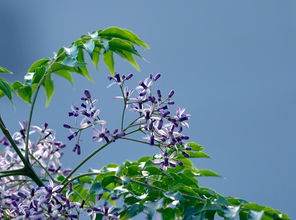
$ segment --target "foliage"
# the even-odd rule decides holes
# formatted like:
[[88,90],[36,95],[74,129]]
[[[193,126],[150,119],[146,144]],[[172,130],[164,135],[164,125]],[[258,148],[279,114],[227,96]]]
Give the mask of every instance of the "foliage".
[[[95,203],[98,196],[112,204],[118,203],[123,205],[117,206],[117,211],[120,213],[121,219],[129,219],[143,212],[149,220],[156,216],[156,212],[160,213],[163,219],[214,219],[216,215],[229,219],[234,219],[239,216],[241,220],[248,219],[289,219],[288,216],[270,208],[251,203],[239,198],[225,197],[217,193],[212,189],[205,187],[199,187],[197,177],[204,176],[217,176],[212,171],[204,170],[199,170],[195,168],[191,161],[181,154],[180,159],[186,164],[175,169],[169,168],[166,172],[159,169],[151,162],[152,157],[144,157],[136,161],[128,161],[120,166],[116,164],[110,164],[99,170],[92,170],[88,173],[83,174],[78,178],[73,181],[73,187],[75,192],[70,199],[79,203],[83,202],[87,208],[89,204]],[[190,144],[198,145],[195,142]],[[59,178],[64,179],[61,175]]]
[[[13,100],[13,93],[31,105],[28,120],[20,124],[20,130],[11,135],[0,115],[0,128],[4,136],[0,140],[0,144],[4,146],[0,154],[0,219],[7,219],[75,219],[86,215],[94,219],[129,219],[143,213],[149,220],[159,216],[163,219],[213,219],[219,216],[225,219],[257,220],[282,219],[290,219],[287,215],[271,208],[248,202],[242,199],[223,196],[209,188],[199,186],[198,177],[220,177],[214,171],[197,169],[192,162],[192,158],[211,158],[204,151],[203,147],[197,143],[188,141],[189,137],[185,133],[191,115],[186,113],[184,108],[177,108],[175,115],[171,109],[175,102],[172,98],[175,92],[171,90],[167,96],[159,89],[152,89],[161,74],[151,74],[134,89],[130,89],[125,85],[134,75],[121,75],[114,72],[114,54],[118,55],[139,70],[140,69],[133,56],[143,57],[136,51],[136,46],[150,48],[138,36],[129,30],[116,27],[111,27],[84,35],[67,47],[62,48],[51,58],[44,58],[37,61],[30,67],[23,81],[10,83],[0,78],[0,96]],[[80,106],[72,106],[68,115],[75,118],[76,125],[63,124],[70,131],[69,140],[75,141],[73,151],[79,155],[83,149],[81,142],[83,133],[92,128],[94,141],[102,144],[72,169],[63,167],[61,161],[65,144],[56,140],[56,132],[48,127],[48,122],[41,126],[31,126],[35,102],[41,87],[45,90],[48,105],[54,93],[54,85],[53,74],[59,75],[72,83],[72,73],[77,73],[92,81],[85,62],[84,54],[88,54],[96,68],[101,55],[110,72],[109,81],[120,88],[121,96],[115,97],[123,101],[120,125],[112,132],[106,125],[106,121],[101,118],[100,110],[95,105],[97,101],[88,90],[84,91]],[[123,165],[110,164],[100,169],[89,169],[89,172],[76,175],[76,171],[106,147],[117,141],[130,141],[153,146],[159,150],[159,154],[143,157],[136,161],[126,161]],[[126,123],[127,109],[135,115],[133,120]],[[7,69],[0,67],[0,73],[12,73]]]
[[[114,76],[114,54],[116,54],[128,62],[138,70],[141,70],[135,59],[135,56],[142,57],[136,49],[135,46],[149,48],[149,46],[145,43],[135,34],[129,30],[116,27],[110,27],[103,30],[99,30],[82,36],[77,40],[71,43],[70,47],[64,47],[60,49],[51,58],[47,57],[34,62],[28,70],[23,83],[18,81],[11,84],[3,79],[0,79],[0,97],[7,96],[11,101],[13,92],[25,101],[31,104],[32,100],[32,95],[36,89],[40,86],[44,87],[47,99],[46,104],[48,105],[54,93],[54,82],[52,79],[52,74],[55,74],[65,79],[73,84],[72,73],[76,73],[92,81],[93,81],[87,69],[85,59],[85,54],[89,55],[94,66],[98,69],[98,63],[101,56],[103,56],[104,62],[110,70],[110,74]],[[0,66],[0,73],[10,73],[10,71]]]

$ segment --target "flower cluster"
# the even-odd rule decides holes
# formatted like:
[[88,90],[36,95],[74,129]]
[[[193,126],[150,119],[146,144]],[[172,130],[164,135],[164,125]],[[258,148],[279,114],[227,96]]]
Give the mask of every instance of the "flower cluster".
[[[77,126],[72,126],[68,124],[64,124],[63,127],[69,129],[71,135],[67,137],[70,140],[76,138],[76,143],[72,151],[75,152],[79,155],[81,154],[81,148],[80,144],[82,131],[88,128],[93,127],[93,141],[100,142],[109,143],[116,140],[116,138],[125,136],[125,132],[120,131],[116,128],[112,133],[106,126],[106,121],[100,119],[99,115],[100,111],[95,105],[97,99],[93,100],[89,91],[85,89],[84,96],[80,98],[83,101],[80,106],[81,107],[73,106],[71,108],[72,111],[68,113],[69,117],[74,117],[77,124],[77,119],[81,118],[78,128]],[[122,79],[117,79],[119,81]]]
[[[47,185],[43,187],[37,187],[28,177],[22,176],[9,176],[0,178],[0,219],[4,218],[15,219],[77,219],[83,213],[86,215],[100,215],[107,219],[119,219],[119,214],[113,207],[109,207],[106,202],[102,205],[96,204],[85,206],[79,203],[71,201],[71,196],[75,193],[70,183],[67,191],[62,191],[63,185],[58,185],[53,182],[60,175],[67,176],[72,170],[63,168],[60,160],[63,154],[60,150],[66,146],[61,142],[55,140],[55,130],[48,128],[47,122],[42,126],[32,126],[30,133],[39,135],[36,142],[29,140],[29,150],[31,163],[36,171],[38,170],[39,176]],[[4,150],[0,154],[0,171],[12,170],[24,167],[18,156],[13,150],[10,144],[6,138],[2,137],[0,140],[0,144],[4,146]],[[25,146],[27,122],[20,123],[21,129],[13,134],[13,139],[21,151],[25,152]],[[116,130],[112,135],[119,137],[124,135]],[[98,202],[101,199],[97,198]]]
[[72,202],[67,198],[65,194],[59,192],[63,186],[55,186],[52,181],[48,186],[42,187],[29,187],[18,190],[14,192],[0,190],[0,218],[19,219],[71,219],[78,218],[77,208],[79,208],[79,204]]
[[[186,152],[189,148],[184,149],[179,147],[184,145],[184,141],[190,138],[182,133],[184,129],[189,127],[188,121],[190,118],[190,114],[185,113],[185,108],[179,108],[176,110],[176,114],[172,114],[170,107],[176,103],[172,99],[175,92],[172,90],[166,95],[158,89],[154,95],[152,91],[152,87],[161,76],[161,74],[150,74],[150,76],[144,80],[139,82],[138,86],[134,90],[129,90],[124,84],[125,80],[132,78],[128,76],[121,76],[117,72],[114,77],[109,78],[114,81],[113,84],[118,83],[122,91],[122,96],[117,96],[116,98],[124,99],[125,107],[136,113],[139,115],[137,119],[130,124],[125,130],[138,125],[140,131],[146,135],[144,138],[148,140],[149,144],[159,146],[161,149],[161,154],[165,161],[167,161],[168,150],[173,148],[174,149],[181,152],[186,157],[190,157]],[[168,166],[173,167],[175,163],[163,162],[165,163],[161,163],[161,169],[166,170]],[[173,159],[176,154],[172,154],[169,158]],[[180,166],[181,162],[179,162]]]
[[[191,116],[185,112],[185,108],[177,108],[176,113],[173,115],[171,108],[175,103],[173,97],[175,92],[172,89],[166,96],[159,88],[154,95],[152,88],[162,75],[160,74],[151,75],[144,80],[139,82],[135,89],[130,89],[124,84],[128,81],[133,78],[133,74],[124,75],[116,74],[107,78],[112,82],[108,87],[114,85],[118,85],[121,91],[121,95],[114,98],[123,100],[124,104],[124,109],[122,119],[121,130],[115,129],[112,133],[106,126],[106,121],[99,118],[100,110],[96,108],[95,104],[97,100],[93,100],[89,90],[84,90],[84,96],[80,99],[83,101],[80,106],[71,106],[72,111],[68,113],[70,117],[74,117],[77,125],[77,119],[80,119],[79,125],[73,126],[64,123],[64,127],[70,130],[71,134],[68,138],[70,140],[76,138],[76,143],[73,149],[77,154],[81,154],[80,140],[82,131],[91,127],[93,128],[93,141],[98,142],[102,142],[106,144],[113,142],[119,138],[123,138],[126,134],[130,134],[136,131],[140,131],[145,134],[144,139],[148,140],[148,144],[160,147],[161,153],[157,157],[161,157],[165,161],[169,158],[177,163],[162,162],[160,166],[161,169],[165,170],[169,167],[174,167],[176,163],[182,166],[182,163],[172,157],[177,156],[177,152],[181,152],[185,157],[189,157],[187,151],[191,148],[184,148],[184,142],[190,138],[182,133],[184,129],[189,127],[188,121]],[[124,127],[124,116],[126,108],[138,115],[127,127]],[[169,149],[174,149],[176,152],[167,157]],[[130,129],[138,127],[135,131],[130,131]],[[159,158],[154,161],[159,163]]]
[[[52,180],[61,175],[67,176],[71,170],[63,168],[60,160],[63,154],[62,150],[66,145],[60,141],[56,141],[55,130],[48,128],[48,124],[46,123],[42,126],[32,126],[32,130],[28,134],[37,136],[36,141],[29,140],[29,156],[32,167],[39,173],[39,177],[50,185],[43,187],[36,187],[28,177],[22,176],[6,176],[0,178],[0,218],[33,219],[46,219],[50,217],[54,219],[66,218],[70,219],[76,217],[76,205],[69,201],[64,194],[60,193],[61,186],[57,186],[53,184]],[[5,137],[2,137],[0,142],[5,148],[0,153],[0,171],[14,170],[24,167],[22,162]],[[14,141],[22,153],[25,151],[26,137],[27,122],[25,121],[20,124],[20,130],[12,135]]]
[[[44,125],[40,127],[38,126],[33,126],[29,133],[31,135],[37,135],[36,141],[29,140],[28,144],[30,157],[30,161],[33,166],[41,172],[39,172],[42,176],[47,176],[46,171],[53,175],[57,175],[59,174],[66,175],[71,171],[68,169],[62,168],[61,161],[63,154],[62,150],[66,145],[60,141],[56,141],[55,130],[48,128],[48,124],[44,122]],[[22,162],[5,137],[1,138],[0,143],[6,147],[0,153],[0,170],[8,170],[17,169],[23,167]],[[15,142],[19,149],[23,152],[25,151],[26,141],[26,135],[27,122],[25,121],[20,124],[21,129],[17,132],[15,132],[12,136]],[[1,181],[6,178],[1,178],[0,182]],[[46,168],[45,172],[44,168]]]

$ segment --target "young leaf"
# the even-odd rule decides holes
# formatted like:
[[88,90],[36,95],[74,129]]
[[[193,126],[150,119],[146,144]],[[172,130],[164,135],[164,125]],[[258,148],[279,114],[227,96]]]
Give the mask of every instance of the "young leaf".
[[76,58],[78,54],[78,47],[75,45],[70,46],[72,47],[64,47],[64,50],[67,55],[73,58]]
[[7,73],[12,74],[12,72],[2,67],[0,67],[0,73]]
[[0,89],[3,93],[4,94],[11,100],[12,98],[12,94],[11,89],[9,83],[4,80],[5,79],[0,79]]
[[90,40],[83,44],[83,45],[85,49],[89,54],[92,58],[92,56],[95,46],[95,44],[93,40],[92,39]]
[[45,78],[44,83],[43,81],[43,85],[45,90],[47,100],[46,101],[46,106],[48,106],[50,102],[54,92],[54,83],[52,79],[51,80],[51,76],[49,73]]
[[84,66],[87,64],[83,62],[78,62],[78,60],[77,59],[70,56],[67,56],[62,62],[63,65],[71,67],[77,67]]
[[103,54],[104,58],[104,62],[107,66],[109,70],[111,75],[113,76],[114,74],[114,62],[113,53],[112,51],[108,51]]
[[238,215],[240,208],[239,206],[230,206],[223,208],[223,217],[225,217],[227,219],[236,219],[234,218]]
[[258,211],[253,211],[251,210],[248,217],[249,219],[250,220],[261,220],[264,213],[264,211],[256,212]]
[[33,72],[27,72],[24,77],[24,83],[30,85],[32,84],[33,78],[35,73]]

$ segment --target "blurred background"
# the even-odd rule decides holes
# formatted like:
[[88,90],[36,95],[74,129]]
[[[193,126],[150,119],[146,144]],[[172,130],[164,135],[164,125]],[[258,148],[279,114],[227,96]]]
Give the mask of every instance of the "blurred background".
[[[149,62],[139,61],[142,71],[138,73],[126,62],[116,59],[116,70],[121,73],[136,73],[136,83],[151,73],[162,73],[162,78],[157,85],[165,91],[175,88],[176,93],[174,99],[178,106],[184,106],[192,116],[188,133],[192,140],[206,147],[206,152],[212,156],[212,160],[200,159],[193,160],[198,168],[212,169],[226,178],[200,178],[200,185],[212,187],[222,194],[237,197],[278,209],[296,218],[295,210],[296,184],[295,160],[296,88],[295,84],[296,76],[296,2],[291,0],[258,0],[240,1],[234,0],[212,1],[195,0],[181,1],[138,1],[134,0],[118,1],[97,1],[59,0],[43,1],[34,0],[18,1],[2,1],[0,3],[0,65],[14,71],[14,75],[5,77],[8,81],[21,80],[29,67],[35,60],[49,56],[61,47],[66,46],[83,34],[110,26],[117,26],[130,29],[139,35],[153,49],[141,52]],[[58,132],[58,139],[66,142],[68,146],[63,161],[66,167],[72,167],[83,158],[71,152],[74,143],[67,141],[68,130],[61,127],[63,123],[72,121],[67,116],[71,104],[79,104],[84,89],[89,89],[99,100],[99,107],[102,111],[101,116],[106,119],[110,130],[118,127],[122,103],[111,98],[120,93],[117,87],[106,89],[108,70],[101,62],[98,73],[91,66],[90,71],[96,83],[92,83],[78,76],[74,77],[74,87],[62,79],[56,77],[56,91],[50,106],[46,109],[44,94],[39,97],[33,121],[36,125],[46,122]],[[119,142],[105,150],[84,166],[80,171],[86,170],[90,167],[99,168],[108,163],[120,163],[126,160],[135,160],[144,155],[150,155],[156,152],[152,147],[124,142]],[[18,122],[27,119],[29,106],[16,98],[12,106],[6,98],[1,100],[0,111],[8,127],[14,130],[18,129]],[[88,140],[92,134],[84,134],[83,155],[93,151],[97,145]]]

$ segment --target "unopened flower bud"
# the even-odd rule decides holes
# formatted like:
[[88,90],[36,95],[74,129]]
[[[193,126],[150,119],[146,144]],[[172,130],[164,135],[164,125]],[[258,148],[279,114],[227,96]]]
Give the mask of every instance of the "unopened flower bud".
[[171,90],[168,96],[168,98],[171,98],[174,94],[175,93],[174,90]]
[[86,97],[86,98],[90,99],[91,98],[91,94],[90,94],[89,90],[85,90],[84,93]]

